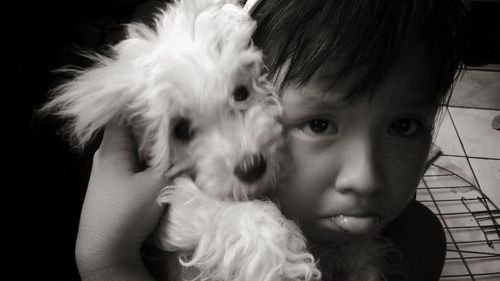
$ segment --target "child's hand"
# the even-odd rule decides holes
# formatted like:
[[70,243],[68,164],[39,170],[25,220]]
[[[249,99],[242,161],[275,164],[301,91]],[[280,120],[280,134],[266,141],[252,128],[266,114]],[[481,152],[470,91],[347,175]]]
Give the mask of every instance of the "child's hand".
[[150,169],[140,171],[134,139],[126,127],[116,124],[110,124],[105,129],[104,137],[99,149],[94,156],[92,170],[84,203],[82,210],[76,246],[76,257],[78,266],[82,279],[90,278],[95,280],[111,278],[125,280],[141,279],[150,277],[141,261],[140,252],[140,247],[154,229],[162,212],[162,208],[155,202],[160,189],[166,185],[166,180],[157,172]]

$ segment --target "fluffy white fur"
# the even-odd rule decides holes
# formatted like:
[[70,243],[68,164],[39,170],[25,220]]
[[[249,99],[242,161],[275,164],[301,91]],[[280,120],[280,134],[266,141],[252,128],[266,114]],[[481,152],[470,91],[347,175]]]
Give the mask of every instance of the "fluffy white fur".
[[[320,273],[299,229],[293,222],[284,218],[275,204],[269,201],[255,200],[272,191],[282,160],[283,135],[280,121],[281,109],[276,96],[265,74],[261,52],[250,43],[255,24],[248,14],[233,0],[180,0],[169,6],[157,15],[154,28],[141,24],[129,24],[127,38],[115,46],[111,57],[94,55],[95,64],[92,68],[78,71],[74,79],[56,89],[54,97],[44,108],[70,120],[69,129],[78,144],[83,145],[107,123],[116,118],[131,125],[139,145],[139,154],[149,165],[164,172],[173,179],[173,186],[164,189],[157,202],[167,205],[169,211],[158,230],[158,243],[165,251],[178,251],[184,266],[199,270],[198,280],[256,281],[273,280],[304,280],[319,279]],[[265,162],[263,174],[256,179],[242,181],[234,170],[238,167],[244,171],[250,170],[257,156]],[[187,138],[176,135],[177,130],[192,135]],[[245,88],[243,96],[238,97],[235,89]]]
[[[173,185],[165,188],[159,196],[158,203],[168,205],[168,213],[160,224],[156,237],[159,245],[164,250],[178,252],[181,265],[198,271],[196,280],[231,281],[312,280],[321,277],[314,258],[308,251],[304,237],[296,224],[284,217],[273,202],[261,199],[273,190],[283,159],[283,134],[279,119],[282,111],[277,98],[265,74],[261,52],[251,44],[251,36],[256,24],[235,0],[178,0],[158,13],[153,29],[140,23],[128,25],[128,37],[112,48],[113,56],[92,55],[96,64],[89,69],[74,70],[75,78],[56,89],[53,98],[43,109],[70,120],[68,130],[80,146],[86,144],[94,134],[112,120],[117,119],[131,125],[139,146],[139,155],[151,166],[163,172],[172,179]],[[361,247],[345,247],[338,252],[345,256],[340,267],[352,272],[360,280],[378,279],[378,263],[381,255],[379,244],[367,239]],[[256,179],[242,180],[235,170],[250,171],[262,159],[264,163],[262,173]],[[245,88],[243,98],[239,96],[236,89]]]
[[269,201],[263,201],[257,200],[245,201],[220,200],[202,192],[194,182],[187,178],[180,177],[175,180],[174,186],[164,189],[160,197],[162,201],[170,204],[168,219],[158,228],[162,230],[159,237],[162,247],[167,250],[174,251],[180,251],[188,249],[195,249],[193,253],[189,253],[187,258],[180,261],[184,266],[198,268],[199,280],[239,280],[243,281],[260,280],[309,280],[319,278],[319,271],[315,269],[313,256],[305,251],[306,247],[306,242],[299,228],[291,221],[284,218],[275,204]]

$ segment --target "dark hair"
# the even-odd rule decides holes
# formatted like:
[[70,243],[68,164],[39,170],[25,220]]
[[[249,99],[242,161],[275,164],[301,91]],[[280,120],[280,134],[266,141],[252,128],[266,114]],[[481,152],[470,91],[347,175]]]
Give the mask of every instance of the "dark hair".
[[417,39],[423,39],[432,63],[432,78],[433,102],[442,103],[462,65],[461,60],[461,24],[466,11],[461,0],[320,0],[265,0],[255,9],[253,15],[258,24],[254,37],[254,43],[263,50],[270,73],[276,73],[288,59],[291,63],[284,76],[283,84],[292,81],[304,86],[323,63],[336,55],[341,55],[343,59],[335,61],[337,71],[332,80],[343,78],[351,73],[353,69],[363,66],[363,71],[357,78],[351,89],[351,96],[373,88],[386,76],[400,53]]

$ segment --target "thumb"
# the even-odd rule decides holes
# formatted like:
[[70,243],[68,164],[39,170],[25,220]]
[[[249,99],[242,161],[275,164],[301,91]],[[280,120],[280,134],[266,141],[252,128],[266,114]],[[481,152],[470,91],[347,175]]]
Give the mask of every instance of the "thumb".
[[99,155],[103,161],[107,161],[112,162],[112,165],[124,172],[130,172],[134,173],[140,170],[139,160],[136,142],[131,132],[130,128],[122,123],[115,120],[107,124],[104,131],[104,135],[98,151]]

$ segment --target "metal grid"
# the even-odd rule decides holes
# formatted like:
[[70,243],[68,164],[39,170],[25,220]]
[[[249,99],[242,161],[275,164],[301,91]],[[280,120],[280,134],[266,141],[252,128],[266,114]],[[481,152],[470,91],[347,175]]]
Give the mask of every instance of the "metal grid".
[[441,277],[442,281],[457,280],[500,280],[500,232],[499,228],[500,210],[483,192],[468,180],[449,169],[434,163],[429,168],[423,178],[417,192],[417,200],[423,203],[438,216],[445,230],[447,238],[447,252],[445,264]]

